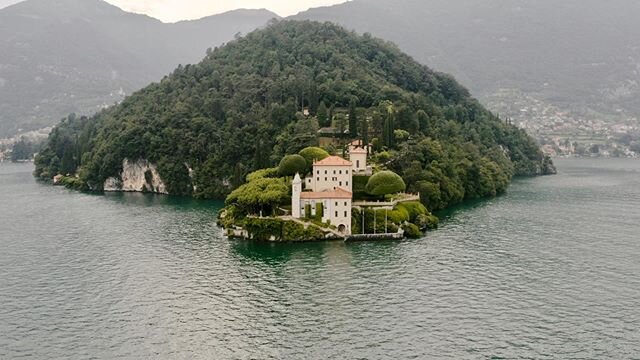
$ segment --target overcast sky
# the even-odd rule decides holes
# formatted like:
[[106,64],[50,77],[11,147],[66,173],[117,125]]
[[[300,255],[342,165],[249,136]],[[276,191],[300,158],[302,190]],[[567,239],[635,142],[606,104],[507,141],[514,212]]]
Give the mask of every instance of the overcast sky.
[[345,2],[345,0],[106,0],[109,2],[127,11],[146,14],[166,22],[173,22],[186,19],[195,19],[210,15],[240,8],[247,8],[251,9],[266,8],[276,13],[281,16],[289,16],[312,7],[325,6]]

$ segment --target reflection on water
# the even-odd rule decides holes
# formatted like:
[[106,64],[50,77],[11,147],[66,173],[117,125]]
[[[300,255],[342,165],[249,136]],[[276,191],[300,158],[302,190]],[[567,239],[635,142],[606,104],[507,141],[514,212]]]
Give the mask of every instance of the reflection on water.
[[560,176],[516,180],[505,196],[462,206],[445,213],[441,228],[419,240],[402,242],[275,244],[227,240],[214,222],[223,203],[139,194],[84,194],[33,182],[28,165],[0,164],[0,359],[33,358],[61,359],[74,358],[176,359],[297,358],[320,359],[377,358],[635,358],[640,352],[640,277],[640,244],[637,240],[640,229],[640,161],[559,160]]

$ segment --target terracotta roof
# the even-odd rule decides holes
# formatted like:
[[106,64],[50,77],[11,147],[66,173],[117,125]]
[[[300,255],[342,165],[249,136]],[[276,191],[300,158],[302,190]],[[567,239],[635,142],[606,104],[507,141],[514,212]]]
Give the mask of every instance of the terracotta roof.
[[353,195],[351,192],[344,190],[340,188],[335,188],[337,189],[333,191],[311,192],[301,192],[301,199],[351,199]]
[[322,160],[314,163],[314,166],[318,165],[319,166],[352,166],[352,163],[349,161],[337,156],[330,156]]

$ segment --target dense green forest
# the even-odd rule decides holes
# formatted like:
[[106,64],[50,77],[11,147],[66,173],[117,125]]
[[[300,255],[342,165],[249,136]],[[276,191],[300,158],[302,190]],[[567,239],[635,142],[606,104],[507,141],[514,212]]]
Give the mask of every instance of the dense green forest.
[[[52,132],[45,148],[36,159],[36,177],[49,178],[59,173],[79,175],[78,183],[89,189],[100,191],[106,179],[121,174],[123,159],[146,159],[158,165],[158,169],[171,194],[210,198],[222,198],[245,181],[245,176],[254,170],[276,166],[284,155],[297,153],[305,147],[318,145],[319,127],[334,126],[342,140],[361,139],[374,145],[376,162],[402,176],[409,191],[420,192],[426,205],[433,211],[469,199],[495,195],[505,191],[513,175],[537,175],[552,172],[552,163],[544,158],[535,142],[523,132],[490,113],[450,76],[432,71],[398,50],[396,46],[366,34],[362,37],[330,23],[282,21],[208,52],[202,63],[178,67],[172,74],[125,99],[121,104],[105,110],[90,119],[71,116],[60,123]],[[332,146],[327,150],[342,154],[340,147]],[[309,110],[309,116],[302,115],[304,108]]]

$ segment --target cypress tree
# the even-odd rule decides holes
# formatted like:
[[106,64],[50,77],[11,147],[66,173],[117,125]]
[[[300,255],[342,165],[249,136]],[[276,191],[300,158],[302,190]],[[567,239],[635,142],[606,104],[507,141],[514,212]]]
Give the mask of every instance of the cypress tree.
[[320,126],[322,127],[326,127],[327,126],[328,118],[327,108],[324,102],[325,101],[321,101],[318,107],[317,114],[318,121]]
[[335,109],[335,104],[332,104],[330,108],[329,107],[328,120],[328,125],[326,126],[332,126],[334,117]]
[[349,127],[350,137],[353,138],[357,138],[358,134],[358,123],[357,114],[356,103],[355,99],[352,99],[350,103],[349,112]]

